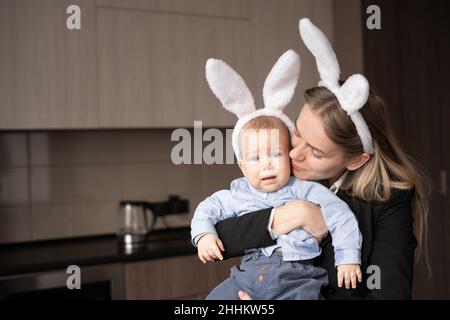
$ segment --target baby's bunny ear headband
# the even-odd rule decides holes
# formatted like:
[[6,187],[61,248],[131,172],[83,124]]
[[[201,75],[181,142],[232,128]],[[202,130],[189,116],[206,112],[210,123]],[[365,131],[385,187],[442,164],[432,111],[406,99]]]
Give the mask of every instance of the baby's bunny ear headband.
[[220,101],[225,109],[235,114],[239,118],[232,133],[232,142],[234,153],[239,161],[241,158],[239,148],[239,136],[240,132],[246,123],[255,118],[261,116],[271,116],[280,119],[287,127],[292,135],[296,127],[283,111],[294,95],[300,70],[300,59],[297,53],[292,50],[288,50],[279,58],[266,78],[263,89],[264,108],[256,109],[253,96],[241,76],[223,61],[215,59],[208,59],[206,66],[206,78],[211,89]]
[[318,86],[323,86],[330,90],[337,98],[341,107],[353,121],[363,145],[364,152],[370,154],[374,153],[373,143],[371,134],[367,125],[359,110],[364,106],[368,99],[369,93],[369,85],[367,80],[363,75],[357,74],[351,75],[341,87],[339,84],[340,70],[338,62],[335,54],[328,39],[323,32],[319,29],[307,18],[302,18],[299,23],[300,36],[306,46],[315,58],[321,80]]

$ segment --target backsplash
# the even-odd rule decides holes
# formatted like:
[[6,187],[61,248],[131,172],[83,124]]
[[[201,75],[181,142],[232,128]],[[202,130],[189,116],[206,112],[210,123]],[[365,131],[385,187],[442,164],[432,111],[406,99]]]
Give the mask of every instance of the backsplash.
[[102,234],[115,232],[118,224],[118,204],[120,200],[133,200],[166,201],[170,195],[177,195],[190,201],[191,212],[187,214],[167,216],[164,222],[160,219],[156,227],[173,226],[189,225],[193,211],[201,200],[219,189],[228,188],[231,180],[242,175],[236,165],[174,165],[170,158],[172,147],[178,142],[170,142],[171,129],[153,129],[149,130],[56,131],[0,132],[0,243],[60,238]]

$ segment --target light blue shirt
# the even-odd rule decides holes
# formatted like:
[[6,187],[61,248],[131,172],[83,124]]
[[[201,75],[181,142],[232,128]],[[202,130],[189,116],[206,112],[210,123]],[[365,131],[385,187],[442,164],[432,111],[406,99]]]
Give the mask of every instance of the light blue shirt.
[[[191,222],[191,236],[194,244],[195,237],[203,233],[216,233],[215,224],[220,221],[229,218],[243,215],[250,212],[272,207],[278,207],[292,200],[307,200],[320,206],[324,219],[332,238],[332,243],[335,249],[335,265],[346,264],[360,264],[362,238],[356,218],[347,204],[331,191],[319,183],[301,180],[292,176],[285,186],[275,192],[261,192],[252,187],[246,178],[242,177],[233,181],[229,190],[222,190],[214,193],[199,204]],[[322,248],[314,237],[299,227],[286,235],[281,235],[277,240],[277,244],[261,249],[266,256],[270,256],[276,248],[281,247],[284,261],[293,261],[308,260],[319,256]]]

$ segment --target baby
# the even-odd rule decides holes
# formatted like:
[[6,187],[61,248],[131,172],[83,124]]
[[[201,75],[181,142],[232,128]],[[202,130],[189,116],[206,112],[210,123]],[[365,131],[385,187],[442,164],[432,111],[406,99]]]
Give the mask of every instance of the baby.
[[[332,242],[335,249],[335,264],[338,269],[338,282],[342,283],[342,277],[356,285],[356,276],[361,282],[360,255],[362,239],[356,219],[347,205],[332,192],[318,183],[300,180],[291,176],[289,151],[290,147],[290,136],[296,128],[283,111],[294,95],[300,69],[300,58],[294,50],[288,50],[278,60],[268,75],[264,84],[263,93],[265,108],[256,109],[253,97],[242,78],[229,66],[221,60],[209,59],[206,65],[206,78],[211,89],[220,101],[225,109],[237,115],[239,119],[234,128],[232,138],[233,149],[244,177],[232,181],[230,190],[222,190],[215,193],[200,203],[195,212],[191,224],[191,233],[193,244],[197,246],[199,258],[204,262],[217,258],[222,259],[221,253],[224,249],[215,229],[215,224],[224,219],[271,207],[278,207],[292,200],[307,200],[320,206],[325,222],[332,237]],[[316,239],[300,228],[278,238],[276,245],[248,250],[241,260],[241,265],[232,267],[230,276],[210,293],[206,299],[238,299],[238,290],[246,291],[254,299],[319,299],[321,287],[329,282],[326,270],[314,266],[313,259],[321,254],[321,249]]]
[[[192,239],[197,240],[198,254],[203,262],[217,258],[222,259],[220,251],[224,249],[217,235],[214,226],[218,221],[269,207],[278,207],[294,199],[308,200],[320,206],[327,226],[331,233],[335,250],[335,260],[339,276],[356,284],[356,278],[350,279],[352,271],[361,281],[360,260],[361,237],[356,219],[348,206],[327,188],[318,183],[301,180],[291,176],[289,151],[290,147],[290,136],[285,124],[277,118],[268,116],[261,116],[251,120],[242,128],[239,139],[241,160],[237,162],[245,177],[233,180],[230,190],[218,191],[199,204],[192,221]],[[296,229],[288,234],[280,236],[276,245],[248,252],[241,260],[241,266],[231,268],[231,275],[208,295],[207,299],[238,299],[237,292],[242,289],[255,299],[319,299],[320,288],[328,283],[326,270],[313,266],[313,259],[322,253],[317,240],[302,229]]]

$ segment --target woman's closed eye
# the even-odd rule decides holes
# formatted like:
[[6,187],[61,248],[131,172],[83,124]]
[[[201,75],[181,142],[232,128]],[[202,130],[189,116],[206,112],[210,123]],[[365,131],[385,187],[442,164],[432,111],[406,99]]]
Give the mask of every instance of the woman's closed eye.
[[312,154],[314,158],[319,159],[319,160],[324,158],[324,156],[319,152],[315,149],[313,148],[311,148],[311,154]]

